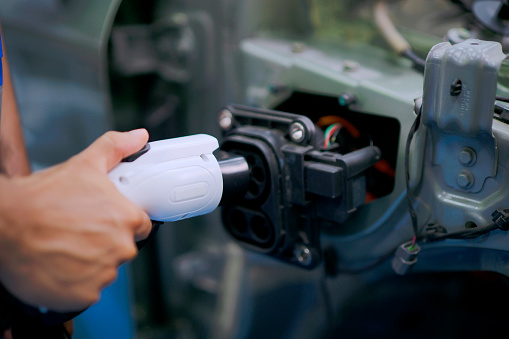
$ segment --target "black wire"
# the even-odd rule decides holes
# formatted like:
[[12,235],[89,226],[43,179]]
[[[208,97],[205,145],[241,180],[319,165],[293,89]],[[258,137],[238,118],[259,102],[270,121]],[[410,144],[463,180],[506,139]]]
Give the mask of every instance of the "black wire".
[[[486,226],[449,233],[430,233],[421,235],[417,238],[418,242],[431,242],[449,239],[465,240],[477,238],[500,228],[494,223],[493,223]],[[368,265],[361,267],[347,267],[339,265],[337,270],[339,274],[361,274],[374,268],[385,262],[388,259],[392,257],[401,245],[398,245]],[[439,227],[439,229],[446,229],[442,227]]]
[[412,50],[408,49],[406,49],[400,54],[411,61],[412,61],[414,69],[418,70],[419,72],[424,73],[425,65],[425,60],[416,55]]
[[[459,231],[451,233],[438,233],[424,234],[418,237],[418,242],[431,242],[449,239],[467,240],[476,238],[500,228],[495,224],[493,222],[492,224],[482,227]],[[393,256],[397,250],[402,245],[398,245],[373,262],[365,266],[357,268],[350,268],[339,265],[338,270],[339,273],[350,274],[361,274],[374,268]]]
[[[430,242],[443,240],[448,239],[455,239],[464,240],[477,238],[483,235],[491,232],[495,230],[500,229],[494,222],[492,224],[482,227],[459,231],[451,233],[427,234],[419,237],[419,242]],[[360,274],[372,269],[381,264],[392,256],[397,250],[401,246],[399,245],[385,254],[381,257],[372,263],[363,267],[357,268],[353,268],[339,267],[339,273],[356,274]]]
[[470,229],[465,230],[452,233],[450,235],[448,238],[453,239],[471,239],[476,238],[483,235],[499,229],[498,225],[494,223],[491,224],[483,227]]
[[500,101],[504,102],[509,103],[509,98],[498,96],[496,96],[496,100],[499,101]]
[[424,235],[422,240],[431,242],[436,241],[448,239],[458,239],[463,240],[476,238],[500,228],[495,224],[493,223],[486,226],[449,233],[430,234]]
[[332,329],[334,328],[335,318],[330,291],[327,285],[327,280],[326,280],[328,276],[327,271],[324,266],[324,273],[321,279],[320,280],[320,289],[322,293],[322,297],[324,300],[325,309],[329,327]]
[[[411,218],[413,231],[416,238],[420,242],[428,242],[450,239],[473,239],[493,231],[500,228],[495,223],[482,227],[459,231],[451,233],[430,233],[419,236],[420,232],[418,226],[418,220],[416,211],[413,204],[414,200],[413,193],[410,186],[410,149],[413,138],[420,125],[421,117],[421,111],[419,111],[411,127],[407,138],[405,150],[405,161],[404,165],[405,169],[405,173],[406,195],[409,213]],[[365,266],[357,268],[350,268],[338,265],[338,273],[355,274],[359,274],[372,269],[381,264],[393,255],[399,247],[399,245],[373,262]]]
[[409,162],[410,154],[410,149],[411,143],[416,132],[420,124],[421,116],[421,112],[419,112],[412,126],[408,135],[405,150],[405,173],[406,195],[409,213],[411,218],[414,235],[417,237],[419,233],[418,226],[417,214],[413,205],[414,200],[413,197],[413,193],[410,187],[410,166]]

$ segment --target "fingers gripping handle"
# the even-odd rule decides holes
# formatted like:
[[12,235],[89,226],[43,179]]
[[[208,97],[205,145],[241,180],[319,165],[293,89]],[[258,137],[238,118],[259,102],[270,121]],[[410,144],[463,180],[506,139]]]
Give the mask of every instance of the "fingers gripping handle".
[[209,213],[217,207],[221,199],[223,188],[223,180],[220,167],[212,152],[218,148],[218,140],[211,136],[200,134],[184,137],[151,142],[148,147],[137,153],[135,157],[131,156],[126,162],[122,162],[109,173],[109,177],[119,190],[123,194],[134,203],[147,212],[151,219],[159,221],[175,221]]
[[[195,135],[186,137],[152,142],[138,152],[127,158],[109,173],[109,177],[119,190],[129,199],[148,213],[151,219],[159,221],[173,221],[208,213],[214,210],[218,205],[222,195],[223,182],[220,167],[212,152],[219,146],[216,139],[207,135]],[[60,313],[40,309],[24,304],[10,294],[0,284],[0,300],[5,307],[0,307],[0,332],[8,324],[18,332],[24,329],[25,323],[30,323],[34,331],[40,333],[51,330],[53,326],[73,318],[81,312]],[[154,227],[151,234],[157,231],[159,223],[154,221]],[[137,243],[138,247],[143,247],[144,241]],[[6,319],[5,325],[1,319]]]

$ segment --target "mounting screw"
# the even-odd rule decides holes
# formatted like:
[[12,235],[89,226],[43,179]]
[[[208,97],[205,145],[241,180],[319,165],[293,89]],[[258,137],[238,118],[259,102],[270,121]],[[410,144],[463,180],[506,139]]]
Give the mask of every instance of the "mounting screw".
[[452,28],[447,31],[446,36],[448,41],[452,44],[456,44],[464,41],[472,37],[470,36],[472,35],[470,31],[464,28]]
[[225,109],[221,111],[221,112],[219,115],[219,123],[220,127],[224,130],[228,130],[232,127],[233,123],[233,116],[231,112],[229,110]]
[[344,92],[346,93],[343,93],[339,96],[338,101],[339,105],[343,107],[348,107],[353,104],[357,101],[356,97],[352,94],[348,92]]
[[306,130],[303,124],[299,122],[295,122],[291,124],[290,129],[290,136],[293,142],[300,143],[304,141],[306,137]]
[[473,175],[470,171],[466,170],[461,170],[463,171],[460,171],[456,179],[457,184],[462,188],[464,189],[468,189],[472,187],[474,183],[475,179]]
[[462,87],[462,83],[460,79],[455,79],[452,83],[450,87],[450,95],[453,96],[457,96],[461,93]]
[[421,97],[414,99],[414,112],[416,115],[420,113],[421,113],[422,105],[422,97]]
[[465,166],[471,166],[475,164],[476,160],[476,154],[475,150],[469,147],[463,147],[458,156],[458,161]]
[[309,248],[304,245],[301,244],[296,246],[293,252],[295,257],[299,263],[305,266],[308,266],[312,261],[312,254]]
[[459,37],[466,40],[467,38],[468,40],[471,36],[471,32],[468,30],[464,28],[458,28],[457,31]]

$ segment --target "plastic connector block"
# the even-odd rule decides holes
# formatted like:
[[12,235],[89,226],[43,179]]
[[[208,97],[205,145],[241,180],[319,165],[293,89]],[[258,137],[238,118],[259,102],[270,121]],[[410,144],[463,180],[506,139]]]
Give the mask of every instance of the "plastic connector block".
[[325,164],[308,162],[305,167],[305,191],[321,196],[334,199],[340,197],[343,193],[343,169],[336,166]]
[[414,244],[410,241],[399,246],[396,252],[395,256],[392,261],[392,267],[398,275],[403,275],[407,274],[412,267],[417,263],[418,259],[417,257],[420,251],[420,248],[418,244]]
[[501,230],[508,231],[509,229],[509,209],[505,209],[501,210],[495,210],[492,214],[492,220]]

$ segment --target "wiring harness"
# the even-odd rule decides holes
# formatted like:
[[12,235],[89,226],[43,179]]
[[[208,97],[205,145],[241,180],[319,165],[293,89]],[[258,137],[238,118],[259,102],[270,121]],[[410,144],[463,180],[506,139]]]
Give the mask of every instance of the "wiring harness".
[[[477,238],[496,230],[509,231],[509,209],[496,210],[491,214],[493,222],[488,225],[480,227],[475,227],[454,232],[448,233],[445,227],[437,224],[429,224],[424,227],[420,227],[416,210],[414,206],[415,198],[412,190],[410,186],[410,150],[412,141],[420,125],[421,119],[421,110],[419,110],[408,135],[405,150],[405,179],[407,204],[409,213],[411,220],[414,236],[412,240],[399,246],[392,263],[394,270],[399,274],[406,274],[409,269],[417,262],[417,255],[420,251],[419,243],[426,243],[450,239],[465,240]],[[507,99],[497,97],[496,100],[504,101]]]

